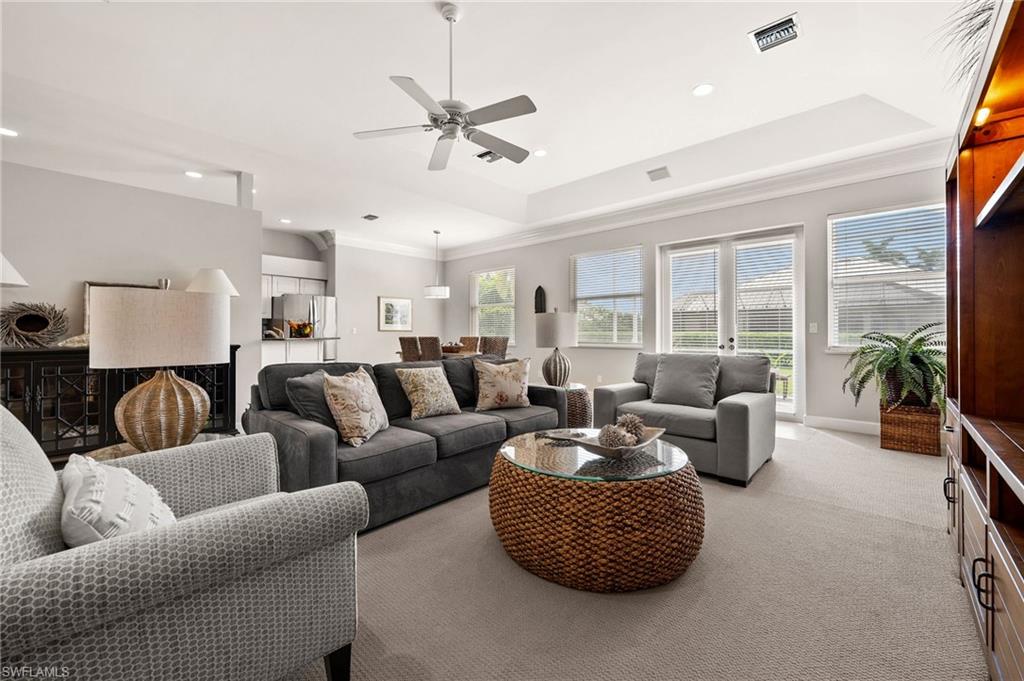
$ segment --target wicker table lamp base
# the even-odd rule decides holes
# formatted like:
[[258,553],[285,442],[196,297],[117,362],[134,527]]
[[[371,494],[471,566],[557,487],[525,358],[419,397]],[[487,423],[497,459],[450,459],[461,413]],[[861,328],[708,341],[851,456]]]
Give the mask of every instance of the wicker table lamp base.
[[173,370],[157,370],[152,378],[129,391],[117,402],[114,414],[118,430],[127,442],[142,452],[168,448],[190,443],[205,426],[209,418],[210,400],[206,392],[196,384],[178,377]]
[[670,581],[684,573],[701,549],[704,533],[704,506],[701,484],[691,463],[672,475],[625,482],[585,482],[534,473],[509,462],[499,452],[493,466],[489,492],[491,521],[507,553],[523,568],[547,580],[577,589],[598,592],[619,592],[650,588]]

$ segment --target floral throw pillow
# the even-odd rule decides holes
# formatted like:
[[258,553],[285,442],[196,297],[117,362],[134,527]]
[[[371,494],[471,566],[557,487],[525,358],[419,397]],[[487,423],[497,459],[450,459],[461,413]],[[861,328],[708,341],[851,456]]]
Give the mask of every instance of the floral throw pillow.
[[376,433],[389,427],[387,415],[372,378],[362,366],[355,371],[341,376],[324,375],[323,390],[325,399],[336,424],[342,440],[353,447],[359,447]]
[[474,363],[478,378],[478,392],[477,411],[530,406],[527,394],[528,390],[529,358],[501,364],[493,364],[477,360]]
[[396,372],[403,389],[412,406],[411,419],[418,419],[447,414],[458,414],[462,412],[442,367],[429,367],[427,368],[397,368]]

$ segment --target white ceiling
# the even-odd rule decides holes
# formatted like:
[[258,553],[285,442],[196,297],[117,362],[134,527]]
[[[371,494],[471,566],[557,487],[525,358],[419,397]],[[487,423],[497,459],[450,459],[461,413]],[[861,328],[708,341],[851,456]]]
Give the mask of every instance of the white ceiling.
[[[947,87],[945,61],[935,44],[951,3],[607,3],[464,3],[464,18],[456,27],[455,96],[475,107],[525,93],[539,106],[534,115],[492,124],[485,129],[529,149],[545,148],[547,157],[487,164],[472,157],[481,149],[460,141],[447,172],[426,171],[434,136],[423,134],[358,142],[350,134],[356,130],[424,122],[424,112],[386,78],[390,75],[411,75],[437,99],[447,96],[447,28],[434,3],[122,3],[3,4],[3,125],[22,134],[2,141],[6,160],[219,201],[234,201],[232,170],[253,172],[266,226],[310,232],[331,229],[350,238],[429,248],[435,227],[443,231],[443,246],[458,247],[609,210],[952,135],[962,93]],[[754,52],[745,32],[797,10],[804,33],[798,40],[761,55]],[[643,170],[668,164],[673,180],[650,184]],[[690,89],[703,81],[716,85],[710,97],[694,98]],[[206,172],[203,181],[184,178],[187,168]],[[371,224],[359,218],[369,211],[382,217]]]

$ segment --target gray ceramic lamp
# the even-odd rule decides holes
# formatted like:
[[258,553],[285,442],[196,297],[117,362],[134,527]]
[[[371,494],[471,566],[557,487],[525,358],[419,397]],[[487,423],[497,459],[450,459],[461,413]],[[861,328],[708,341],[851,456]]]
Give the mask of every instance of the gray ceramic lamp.
[[576,342],[576,325],[577,315],[573,313],[558,312],[557,307],[554,313],[539,313],[535,315],[536,323],[536,347],[541,348],[554,348],[553,353],[543,361],[542,374],[546,382],[553,386],[564,387],[568,384],[571,364],[568,358],[560,352],[559,347],[575,346]]

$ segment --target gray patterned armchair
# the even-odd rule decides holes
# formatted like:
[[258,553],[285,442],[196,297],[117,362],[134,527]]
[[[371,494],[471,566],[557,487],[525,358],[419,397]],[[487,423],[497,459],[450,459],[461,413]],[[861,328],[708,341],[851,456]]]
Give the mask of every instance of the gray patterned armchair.
[[247,681],[324,677],[323,656],[331,679],[348,679],[350,645],[356,634],[355,541],[369,517],[365,493],[358,483],[341,483],[289,494],[279,492],[274,438],[265,434],[221,440],[127,457],[108,463],[129,469],[157,488],[180,521],[175,524],[68,549],[61,541],[60,514],[63,496],[58,476],[31,435],[7,410],[0,409],[0,676],[36,670],[79,681],[126,679],[171,681],[208,679]]

